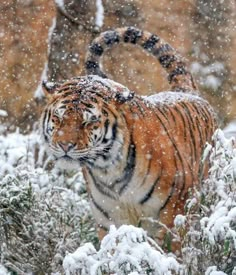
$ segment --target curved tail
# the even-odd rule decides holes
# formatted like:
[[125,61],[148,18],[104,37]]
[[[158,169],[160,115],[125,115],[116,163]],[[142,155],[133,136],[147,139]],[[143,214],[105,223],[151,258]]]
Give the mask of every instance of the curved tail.
[[102,70],[100,61],[101,57],[106,50],[114,45],[122,42],[126,43],[137,44],[145,50],[150,53],[158,59],[162,67],[167,71],[168,75],[168,80],[171,86],[171,90],[196,90],[196,86],[194,82],[193,78],[182,57],[167,43],[159,37],[146,31],[142,31],[136,28],[132,27],[126,27],[122,28],[119,28],[101,33],[98,37],[94,39],[89,48],[87,55],[85,65],[88,74],[100,75],[99,76],[106,78],[105,74]]

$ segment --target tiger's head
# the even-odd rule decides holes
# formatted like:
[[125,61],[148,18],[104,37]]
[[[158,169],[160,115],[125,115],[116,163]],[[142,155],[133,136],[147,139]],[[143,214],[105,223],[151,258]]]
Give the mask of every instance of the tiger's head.
[[106,80],[96,76],[88,76],[71,79],[62,83],[42,83],[49,97],[49,102],[42,115],[41,122],[42,133],[44,140],[48,146],[50,152],[56,160],[63,160],[69,162],[80,162],[80,164],[92,164],[100,158],[108,154],[114,145],[122,144],[123,138],[118,128],[119,106],[124,103],[132,99],[133,95],[128,89],[121,85],[110,80]]

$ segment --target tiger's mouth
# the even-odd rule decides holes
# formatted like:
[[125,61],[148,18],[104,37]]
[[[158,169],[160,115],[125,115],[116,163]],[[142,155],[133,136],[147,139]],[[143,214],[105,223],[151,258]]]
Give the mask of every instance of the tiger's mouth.
[[74,158],[68,155],[64,155],[59,157],[53,156],[55,157],[55,161],[59,161],[59,162],[61,161],[69,163],[76,163],[74,162],[81,164],[79,165],[83,165],[87,163],[90,163],[90,159],[88,157],[82,156],[76,156],[76,158]]
[[60,158],[58,159],[62,159],[68,161],[73,161],[75,160],[71,157],[67,155],[65,155]]

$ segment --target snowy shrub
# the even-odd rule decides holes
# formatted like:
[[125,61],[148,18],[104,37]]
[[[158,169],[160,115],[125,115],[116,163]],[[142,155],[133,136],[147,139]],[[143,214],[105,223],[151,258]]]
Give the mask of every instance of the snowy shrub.
[[208,153],[210,162],[209,177],[202,184],[200,190],[196,191],[194,196],[187,204],[187,214],[182,224],[178,226],[178,230],[182,233],[183,243],[182,254],[183,252],[183,261],[189,274],[205,274],[207,275],[236,274],[236,182],[236,149],[234,139],[226,139],[222,131],[218,129],[213,137],[214,146],[208,145],[206,149],[204,159]]
[[10,271],[9,273],[6,268],[0,264],[0,275],[10,275]]
[[101,248],[97,251],[91,243],[88,243],[78,249],[73,253],[67,255],[63,261],[63,265],[66,275],[78,274],[85,275],[112,274],[153,274],[160,275],[177,274],[181,267],[174,257],[165,255],[162,251],[158,251],[158,247],[151,239],[147,237],[146,232],[140,228],[129,225],[124,225],[117,229],[116,230],[115,226],[111,226],[108,235],[105,236],[101,243]]
[[49,170],[45,168],[49,162],[44,150],[40,143],[39,136],[35,133],[25,136],[18,133],[12,133],[4,137],[0,136],[0,159],[3,164],[0,169],[0,254],[1,262],[5,268],[18,274],[25,274],[29,272],[39,273],[43,274],[55,272],[61,272],[62,266],[62,262],[66,252],[72,252],[79,246],[89,241],[96,243],[97,239],[95,232],[94,223],[91,214],[85,190],[81,171],[71,172],[66,172],[53,167]]

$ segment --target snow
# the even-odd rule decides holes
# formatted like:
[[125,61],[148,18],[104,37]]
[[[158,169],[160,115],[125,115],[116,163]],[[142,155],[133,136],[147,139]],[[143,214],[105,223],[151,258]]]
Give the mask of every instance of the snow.
[[217,267],[215,266],[211,266],[213,267],[209,267],[206,272],[205,275],[227,275],[227,274],[221,271],[217,271]]
[[8,115],[8,113],[4,110],[0,109],[0,118],[2,116],[3,117],[7,117]]
[[65,10],[65,5],[64,0],[55,0],[56,6],[57,4],[59,8],[63,10]]
[[174,220],[174,223],[175,227],[183,227],[184,226],[186,221],[186,217],[182,215],[180,215],[180,214],[176,216]]
[[162,92],[149,96],[143,96],[144,100],[148,103],[155,104],[175,104],[176,102],[184,100],[189,101],[198,101],[202,102],[203,99],[199,97],[196,95],[189,93],[178,92],[178,93],[171,91],[165,91],[167,92]]
[[70,253],[64,258],[63,266],[66,274],[77,274],[90,275],[100,274],[99,272],[105,271],[109,274],[146,274],[145,270],[157,275],[171,275],[173,271],[178,272],[181,268],[181,266],[174,257],[161,254],[160,252],[155,250],[148,242],[147,234],[143,229],[128,225],[124,225],[117,229],[115,226],[111,226],[108,234],[102,239],[100,250],[97,251],[91,244],[86,244],[82,247],[78,248],[74,253]]
[[226,126],[223,130],[224,134],[227,138],[231,138],[229,137],[234,136],[236,139],[236,120],[234,120],[232,121],[226,125]]
[[0,275],[10,275],[10,271],[9,273],[6,268],[0,264]]
[[109,79],[103,78],[99,76],[95,75],[90,75],[89,77],[94,83],[94,81],[100,83],[101,83],[105,86],[109,87],[109,90],[113,90],[118,91],[121,96],[122,94],[122,98],[127,99],[131,98],[133,97],[133,93],[126,87],[121,84]]
[[103,5],[102,0],[96,0],[96,6],[97,10],[96,12],[95,23],[97,27],[101,28],[103,26],[104,16],[104,9]]
[[206,88],[210,88],[214,90],[214,91],[218,89],[221,86],[222,82],[220,79],[213,75],[208,75],[205,80],[205,84]]

